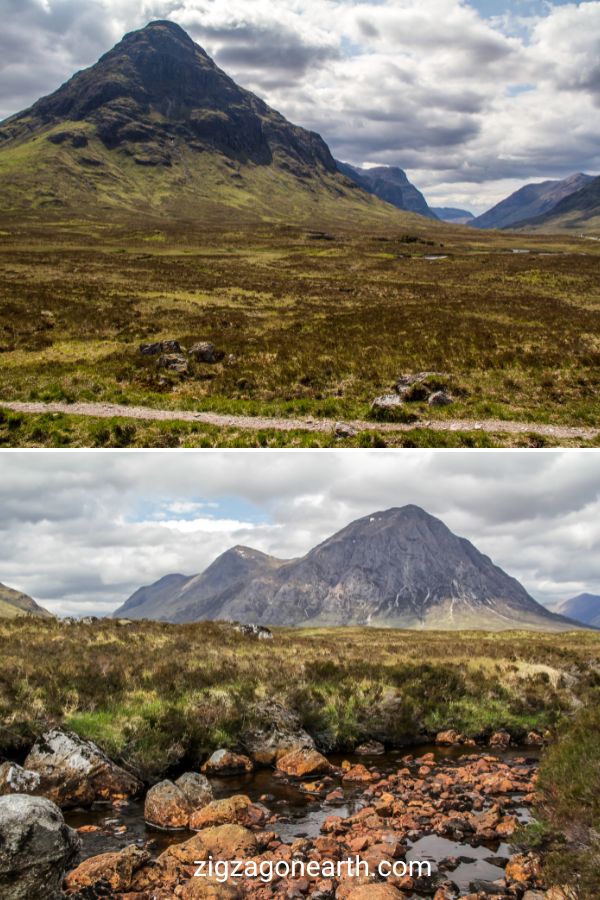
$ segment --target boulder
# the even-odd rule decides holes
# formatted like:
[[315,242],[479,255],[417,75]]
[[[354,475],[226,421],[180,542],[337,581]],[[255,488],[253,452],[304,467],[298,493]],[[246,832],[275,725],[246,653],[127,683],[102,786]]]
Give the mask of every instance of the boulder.
[[158,367],[173,371],[179,374],[185,374],[188,370],[188,362],[185,356],[179,353],[172,353],[170,354],[161,354],[157,363]]
[[334,428],[334,433],[336,437],[343,438],[350,438],[355,436],[357,432],[355,428],[347,423],[341,422],[336,422]]
[[113,896],[129,890],[132,885],[133,878],[137,871],[149,862],[151,855],[148,851],[135,845],[130,845],[117,852],[107,852],[87,859],[71,872],[67,876],[64,883],[64,890],[67,895],[85,891],[85,896]]
[[199,362],[211,364],[217,363],[222,356],[222,354],[217,353],[214,343],[206,341],[201,341],[193,344],[188,353],[195,358]]
[[443,390],[439,390],[430,395],[427,402],[430,406],[441,407],[451,405],[454,401],[452,396],[447,392]]
[[247,756],[234,753],[226,749],[219,749],[212,754],[208,760],[202,767],[202,772],[212,775],[229,775],[250,773],[253,769],[253,763]]
[[271,630],[264,626],[251,623],[235,623],[234,626],[235,631],[245,636],[253,637],[260,640],[273,640],[273,634]]
[[386,393],[388,394],[383,394],[377,397],[372,401],[371,408],[372,411],[386,411],[397,408],[403,404],[403,399],[398,394],[394,394]]
[[260,765],[271,765],[276,763],[278,759],[294,750],[304,749],[315,750],[314,740],[301,726],[298,717],[275,701],[265,701],[254,708],[251,718],[257,723],[245,728],[240,735],[240,742],[255,762]]
[[66,826],[60,809],[49,799],[18,794],[0,797],[0,897],[4,900],[52,900],[59,897],[64,871],[74,862],[80,847],[80,841],[75,831]]
[[160,860],[171,856],[184,865],[192,865],[195,860],[205,860],[209,858],[224,860],[241,859],[256,856],[259,848],[256,836],[247,828],[234,824],[227,824],[214,827],[208,827],[181,844],[172,845],[161,855]]
[[449,746],[463,743],[465,739],[463,735],[455,730],[451,729],[446,731],[440,732],[436,735],[436,744],[443,746]]
[[166,340],[158,342],[141,344],[139,347],[139,352],[145,355],[157,355],[160,353],[181,353],[181,347],[178,341],[174,340]]
[[202,808],[193,811],[189,820],[189,829],[195,831],[199,831],[207,827],[228,824],[237,824],[245,826],[264,824],[268,816],[268,812],[265,807],[251,802],[250,798],[245,795],[234,795],[227,798],[213,801]]
[[188,772],[182,775],[175,781],[175,785],[183,792],[194,808],[201,807],[213,801],[214,799],[213,791],[209,781],[204,775],[198,773]]
[[179,786],[168,780],[164,780],[150,788],[146,796],[144,807],[144,818],[147,823],[165,829],[182,829],[188,826],[189,819],[194,807],[187,795]]
[[385,748],[384,744],[378,741],[369,741],[360,745],[355,749],[355,753],[358,755],[370,756],[381,755],[385,753]]
[[331,773],[332,767],[326,758],[316,750],[312,749],[299,749],[294,750],[278,759],[276,769],[280,772],[292,778],[304,778],[310,776],[316,776]]
[[40,778],[39,792],[63,807],[86,805],[96,800],[122,799],[139,793],[142,786],[140,781],[128,772],[114,763],[92,742],[83,740],[73,733],[52,729],[44,734],[37,740],[25,761],[25,768],[38,774]]
[[490,737],[489,744],[490,747],[495,747],[501,749],[506,749],[510,744],[511,740],[510,735],[507,731],[502,730],[495,733]]
[[356,887],[344,895],[346,900],[402,900],[406,896],[391,884],[371,883]]
[[185,900],[237,900],[243,896],[241,889],[236,883],[226,882],[225,883],[215,878],[209,878],[200,877],[196,878],[192,878],[184,884],[181,890],[181,897]]
[[0,767],[0,795],[13,794],[30,794],[34,793],[39,789],[40,777],[38,773],[23,768],[15,763],[5,762]]
[[544,742],[544,738],[542,734],[532,731],[528,733],[525,744],[528,746],[543,746]]

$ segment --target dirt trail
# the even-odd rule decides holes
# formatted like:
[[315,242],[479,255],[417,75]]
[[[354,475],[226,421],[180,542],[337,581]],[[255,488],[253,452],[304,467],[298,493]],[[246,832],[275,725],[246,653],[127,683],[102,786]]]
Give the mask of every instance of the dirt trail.
[[[233,415],[210,412],[184,411],[104,403],[84,402],[69,403],[61,402],[25,402],[0,400],[0,406],[13,411],[27,414],[58,413],[104,418],[120,417],[153,421],[185,421],[214,426],[235,428],[247,430],[270,429],[281,431],[303,430],[313,432],[333,431],[337,423],[335,419],[305,417],[293,418]],[[548,438],[592,440],[600,434],[600,427],[576,427],[491,419],[473,420],[446,419],[433,421],[421,420],[410,424],[354,420],[344,420],[344,424],[357,431],[374,430],[381,432],[405,432],[417,428],[428,428],[435,431],[468,431],[477,430],[489,433],[519,434],[534,433]]]

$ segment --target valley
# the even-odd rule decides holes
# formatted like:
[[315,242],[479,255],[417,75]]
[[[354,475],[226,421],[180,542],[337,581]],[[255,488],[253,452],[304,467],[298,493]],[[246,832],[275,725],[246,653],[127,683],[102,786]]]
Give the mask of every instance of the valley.
[[[401,223],[363,232],[339,227],[322,232],[275,225],[212,227],[134,220],[126,223],[3,218],[0,241],[0,402],[4,401],[102,402],[165,409],[250,416],[373,421],[372,431],[349,443],[372,442],[380,421],[414,426],[416,433],[396,438],[396,444],[480,445],[560,444],[560,438],[535,436],[535,424],[593,428],[598,422],[599,253],[596,242],[561,236],[526,237],[451,227],[396,211]],[[56,446],[110,446],[115,438],[101,421],[73,438],[47,420],[37,430],[17,421],[0,432],[3,445]],[[225,428],[157,430],[147,445],[164,446],[273,442],[279,445],[306,443],[291,430],[278,437],[233,435]],[[405,373],[440,372],[439,384],[454,400],[449,406],[432,406],[424,399],[373,409],[376,397],[394,395],[394,383]],[[186,350],[199,340],[213,343],[218,357],[211,363],[186,356],[179,362],[139,353],[140,344],[176,339]],[[530,427],[533,438],[478,435],[474,427],[481,418],[519,421]],[[446,419],[473,421],[474,433],[443,434]],[[124,421],[125,443],[136,444],[135,423]],[[417,433],[431,420],[443,431],[437,436]],[[309,439],[313,445],[337,442],[324,434]]]

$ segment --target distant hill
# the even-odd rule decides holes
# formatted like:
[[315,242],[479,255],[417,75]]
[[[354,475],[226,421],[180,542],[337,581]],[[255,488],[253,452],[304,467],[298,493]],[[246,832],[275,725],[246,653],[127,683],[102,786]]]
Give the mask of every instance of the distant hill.
[[520,226],[544,232],[564,230],[571,230],[581,232],[594,232],[600,236],[600,177],[596,177],[586,184],[579,190],[564,198],[545,214],[520,223]]
[[450,207],[431,207],[432,211],[440,220],[450,222],[454,224],[469,224],[474,217],[474,214],[467,210]]
[[199,218],[206,221],[283,220],[287,222],[354,221],[403,226],[398,214],[340,174],[325,141],[317,134],[292,124],[252,93],[238,86],[176,23],[157,20],[125,37],[90,68],[75,74],[66,84],[28,109],[0,123],[0,209],[5,212],[76,210],[77,217],[137,213]]
[[439,520],[414,505],[374,513],[355,521],[297,560],[280,560],[250,548],[237,546],[223,553],[201,574],[189,577],[171,576],[136,592],[114,613],[114,617],[147,618],[178,622],[228,618],[246,622],[294,626],[345,625],[371,625],[406,628],[507,630],[517,628],[551,630],[566,630],[578,626],[537,603],[516,580],[502,571],[465,539],[456,536]]
[[25,594],[0,583],[0,618],[14,618],[26,615],[32,615],[40,617],[53,617],[51,613],[36,603],[32,598]]
[[354,166],[336,160],[338,170],[364,189],[401,210],[413,212],[431,219],[437,219],[436,215],[428,205],[422,193],[411,183],[403,170],[397,167],[386,166],[365,168]]
[[587,593],[583,593],[574,597],[558,602],[551,607],[555,613],[566,616],[587,625],[600,628],[600,595],[595,595]]
[[499,229],[511,227],[547,213],[555,207],[561,200],[578,191],[595,179],[591,176],[582,173],[578,173],[556,182],[552,180],[537,183],[527,184],[481,215],[473,219],[469,224],[474,227],[484,229]]

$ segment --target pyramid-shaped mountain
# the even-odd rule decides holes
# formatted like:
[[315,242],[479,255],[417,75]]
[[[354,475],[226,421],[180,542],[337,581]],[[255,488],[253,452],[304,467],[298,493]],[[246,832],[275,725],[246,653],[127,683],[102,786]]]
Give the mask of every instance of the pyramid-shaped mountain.
[[237,85],[178,25],[168,21],[157,21],[127,35],[92,67],[76,74],[57,91],[0,124],[0,185],[3,211],[29,209],[75,207],[81,215],[104,209],[152,210],[197,218],[228,212],[234,217],[304,220],[314,217],[347,219],[349,214],[364,215],[376,221],[403,223],[397,212],[369,195],[340,173],[328,147],[319,135],[292,124],[255,95]]
[[578,626],[537,603],[517,580],[506,574],[467,540],[453,534],[444,523],[418,507],[410,505],[376,513],[353,522],[299,559],[282,561],[246,547],[236,547],[221,555],[204,573],[171,583],[160,583],[137,591],[114,615],[182,622],[227,618],[270,625],[362,625],[419,628],[504,630],[513,628],[566,629]]

